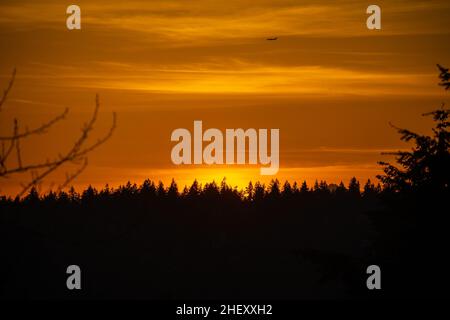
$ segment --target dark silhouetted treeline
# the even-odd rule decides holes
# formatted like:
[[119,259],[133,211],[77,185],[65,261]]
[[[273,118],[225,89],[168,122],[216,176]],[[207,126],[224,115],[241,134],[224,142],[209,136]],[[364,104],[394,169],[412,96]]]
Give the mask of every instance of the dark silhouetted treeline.
[[186,186],[180,191],[174,178],[168,187],[161,182],[157,183],[148,179],[140,185],[129,182],[116,188],[111,188],[107,185],[102,189],[98,190],[90,186],[79,194],[72,186],[69,191],[49,192],[41,195],[36,188],[32,188],[26,196],[21,198],[15,198],[3,196],[0,199],[3,203],[27,204],[35,202],[50,203],[65,203],[80,204],[93,201],[126,199],[140,200],[144,198],[150,201],[161,201],[168,198],[173,201],[192,200],[221,200],[249,203],[279,199],[289,200],[294,198],[313,199],[318,197],[334,199],[361,198],[373,198],[379,196],[382,192],[381,185],[372,183],[370,179],[362,186],[356,178],[352,178],[347,186],[342,181],[339,185],[329,184],[325,181],[316,181],[313,186],[309,187],[305,181],[299,185],[296,181],[292,184],[287,181],[282,184],[276,179],[267,184],[249,182],[248,186],[242,189],[228,185],[225,178],[219,183],[213,182],[202,185],[195,179],[191,186]]
[[[433,195],[410,195],[382,189],[368,181],[363,187],[353,178],[348,185],[329,185],[325,182],[318,182],[310,188],[304,183],[298,185],[273,181],[269,185],[251,184],[243,191],[230,187],[224,182],[201,185],[196,182],[180,191],[174,181],[167,187],[147,180],[140,186],[130,183],[115,189],[106,187],[99,191],[90,187],[80,194],[73,191],[39,195],[34,188],[22,199],[2,198],[0,202],[2,257],[2,297],[13,298],[137,298],[162,299],[189,298],[268,298],[273,299],[398,297],[421,294],[419,288],[432,288],[437,296],[441,292],[422,278],[430,279],[430,273],[422,268],[423,262],[431,262],[435,272],[444,267],[444,253],[434,256],[435,251],[441,250],[439,213],[431,202]],[[371,292],[366,289],[366,267],[371,264],[379,264],[383,272],[383,291]],[[75,292],[66,289],[66,267],[74,263],[82,268],[83,289]],[[411,276],[424,283],[410,283]],[[419,275],[412,272],[420,267]]]

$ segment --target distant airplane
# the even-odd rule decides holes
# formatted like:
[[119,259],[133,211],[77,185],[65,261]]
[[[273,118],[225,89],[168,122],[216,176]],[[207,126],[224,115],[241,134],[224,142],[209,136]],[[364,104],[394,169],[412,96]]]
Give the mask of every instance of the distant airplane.
[[265,40],[272,41],[279,39],[277,38],[279,37],[274,37],[272,38],[268,38]]

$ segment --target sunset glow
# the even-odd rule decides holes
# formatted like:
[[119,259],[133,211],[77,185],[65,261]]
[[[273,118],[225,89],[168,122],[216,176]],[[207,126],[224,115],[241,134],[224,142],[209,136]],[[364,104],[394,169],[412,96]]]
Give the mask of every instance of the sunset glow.
[[[100,94],[101,108],[96,133],[106,132],[112,111],[117,111],[117,129],[112,139],[90,156],[88,167],[73,184],[80,189],[90,184],[100,188],[106,184],[115,187],[128,181],[139,184],[147,178],[168,184],[173,177],[181,188],[195,179],[202,183],[226,180],[230,185],[244,188],[250,180],[268,183],[273,179],[313,183],[323,179],[331,183],[347,182],[354,175],[360,180],[373,179],[381,172],[376,162],[390,158],[380,153],[405,148],[388,122],[428,133],[429,120],[420,118],[421,114],[438,106],[445,98],[437,84],[435,63],[449,64],[448,1],[383,1],[379,4],[389,13],[383,16],[383,32],[368,32],[365,23],[365,7],[352,1],[344,1],[334,4],[324,1],[150,1],[77,1],[82,10],[83,28],[70,33],[65,27],[65,3],[46,0],[38,3],[18,0],[1,3],[0,31],[3,47],[0,53],[0,88],[6,87],[13,67],[17,67],[17,78],[0,119],[2,136],[12,131],[12,120],[17,117],[24,126],[33,127],[69,108],[69,117],[51,129],[45,137],[39,136],[22,143],[26,161],[56,157],[60,151],[68,148],[93,109],[95,93]],[[170,133],[177,128],[191,127],[194,120],[202,120],[208,128],[280,128],[280,169],[276,176],[261,176],[257,165],[233,166],[174,166],[170,160]],[[15,194],[26,176],[18,176],[0,183],[1,193]],[[63,179],[74,168],[70,167],[54,174],[42,189],[46,190]],[[265,41],[275,35],[278,41]]]

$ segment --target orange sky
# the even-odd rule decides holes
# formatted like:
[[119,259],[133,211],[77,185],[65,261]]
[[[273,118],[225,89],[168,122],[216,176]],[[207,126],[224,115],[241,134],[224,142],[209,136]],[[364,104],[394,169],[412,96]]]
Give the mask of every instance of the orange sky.
[[[348,181],[353,175],[364,181],[381,172],[376,162],[386,158],[379,153],[404,147],[388,122],[428,133],[430,121],[419,116],[446,101],[445,92],[437,86],[436,62],[450,66],[450,3],[446,1],[376,1],[382,10],[382,31],[370,31],[365,26],[367,2],[358,1],[246,1],[242,0],[212,1],[134,1],[103,0],[75,1],[82,10],[82,31],[68,31],[65,24],[67,3],[60,1],[3,0],[0,4],[0,85],[5,88],[13,66],[18,70],[16,82],[0,116],[1,134],[10,133],[14,116],[31,128],[70,107],[69,117],[44,135],[23,142],[24,162],[34,162],[53,157],[70,147],[93,108],[95,93],[99,93],[101,101],[100,117],[95,133],[99,136],[109,128],[111,110],[117,111],[117,128],[111,140],[90,155],[88,168],[74,183],[79,189],[89,184],[97,186],[122,184],[129,180],[139,183],[148,178],[167,182],[174,176],[181,186],[197,178],[203,181],[226,178],[233,185],[243,186],[250,180],[267,180],[273,178],[259,176],[259,166],[174,166],[170,158],[170,133],[177,128],[192,128],[193,120],[202,120],[205,128],[280,128],[280,169],[276,179],[305,180],[325,179],[330,182]],[[0,180],[1,193],[15,194],[29,175]],[[49,178],[44,190],[52,183],[59,184],[73,167],[67,166]],[[271,36],[278,36],[278,41],[265,41]]]

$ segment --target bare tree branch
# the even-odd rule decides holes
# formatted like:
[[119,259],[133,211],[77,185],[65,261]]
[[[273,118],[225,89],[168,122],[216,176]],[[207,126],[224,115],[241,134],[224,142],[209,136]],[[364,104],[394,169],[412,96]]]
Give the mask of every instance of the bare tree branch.
[[[60,154],[54,159],[39,163],[35,163],[24,165],[23,162],[20,144],[20,140],[36,134],[44,134],[57,122],[65,119],[68,112],[67,107],[63,113],[38,127],[32,130],[27,129],[21,133],[19,129],[18,120],[14,118],[13,132],[11,136],[0,137],[2,144],[0,159],[0,178],[7,178],[12,175],[27,172],[31,172],[31,180],[27,183],[22,185],[22,190],[18,196],[22,196],[32,187],[41,184],[46,177],[55,171],[64,164],[69,163],[78,164],[81,160],[83,163],[78,170],[71,174],[67,174],[64,182],[59,186],[58,190],[62,190],[86,169],[88,161],[87,154],[91,152],[107,141],[112,135],[116,127],[116,114],[113,113],[112,125],[106,134],[90,145],[86,145],[97,119],[100,106],[98,94],[96,95],[95,108],[91,118],[88,122],[84,124],[81,130],[81,134],[69,151],[64,154]],[[14,82],[16,72],[15,68],[13,74],[0,102],[0,110]],[[6,162],[15,149],[17,165],[11,168],[7,168]]]
[[66,179],[58,188],[58,192],[62,191],[64,188],[68,187],[70,183],[80,175],[86,168],[88,164],[88,158],[84,158],[84,162],[83,162],[82,166],[80,166],[78,170],[71,174],[66,174]]
[[57,122],[61,120],[65,119],[70,109],[66,108],[64,112],[46,123],[32,130],[26,130],[22,133],[18,133],[18,132],[12,136],[0,136],[0,141],[10,141],[14,139],[20,139],[25,138],[30,135],[37,134],[43,134],[47,133],[47,130]]
[[2,107],[7,98],[8,95],[12,87],[15,80],[16,72],[16,68],[14,68],[12,74],[10,81],[7,87],[4,91],[2,98],[0,100],[0,112],[2,109]]

